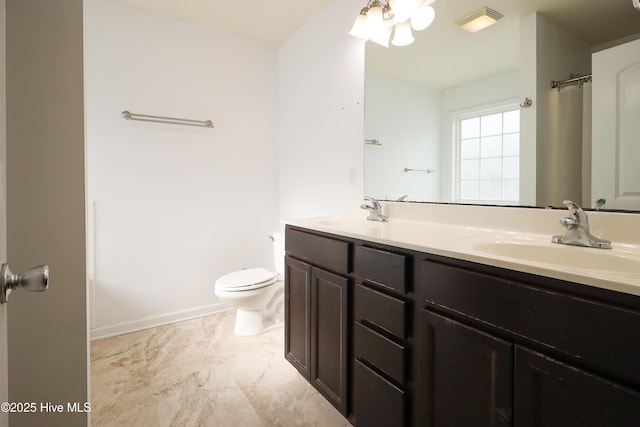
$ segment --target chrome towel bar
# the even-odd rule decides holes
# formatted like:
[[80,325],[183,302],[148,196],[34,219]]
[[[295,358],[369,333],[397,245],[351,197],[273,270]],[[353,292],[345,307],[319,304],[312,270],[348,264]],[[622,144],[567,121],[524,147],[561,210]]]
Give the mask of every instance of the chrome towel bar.
[[158,116],[149,115],[132,113],[126,110],[122,112],[122,117],[127,120],[132,120],[152,122],[159,123],[174,124],[192,126],[212,128],[214,127],[211,120],[195,120],[178,118]]
[[411,172],[425,172],[428,174],[436,171],[432,169],[420,169],[404,168],[404,173]]

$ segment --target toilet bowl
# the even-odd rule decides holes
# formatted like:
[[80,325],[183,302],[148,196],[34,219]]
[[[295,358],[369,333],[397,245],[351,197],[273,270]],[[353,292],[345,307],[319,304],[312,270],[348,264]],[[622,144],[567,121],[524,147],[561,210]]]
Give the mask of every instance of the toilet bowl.
[[274,233],[271,237],[274,244],[274,257],[275,271],[271,271],[264,268],[249,268],[233,272],[225,275],[215,281],[215,294],[220,300],[236,309],[236,316],[234,330],[235,334],[245,336],[256,335],[282,325],[284,313],[284,240],[280,233]]

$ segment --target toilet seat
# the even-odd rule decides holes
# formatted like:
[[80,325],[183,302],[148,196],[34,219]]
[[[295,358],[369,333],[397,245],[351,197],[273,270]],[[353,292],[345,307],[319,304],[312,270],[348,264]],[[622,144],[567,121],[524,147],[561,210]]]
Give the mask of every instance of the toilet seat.
[[257,289],[271,285],[277,281],[277,273],[272,272],[263,268],[250,268],[227,274],[219,278],[215,283],[215,289],[218,290],[231,292],[252,290]]

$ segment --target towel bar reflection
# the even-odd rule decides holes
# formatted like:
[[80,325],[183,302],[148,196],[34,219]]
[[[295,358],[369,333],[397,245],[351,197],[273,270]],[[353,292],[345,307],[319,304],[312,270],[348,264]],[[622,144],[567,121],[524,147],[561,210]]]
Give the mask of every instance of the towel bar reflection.
[[432,169],[418,169],[404,168],[404,173],[411,172],[425,172],[428,173],[426,174],[431,173],[436,171]]
[[132,113],[128,111],[122,111],[122,117],[127,120],[132,120],[152,122],[159,123],[172,124],[192,126],[212,128],[214,127],[211,120],[196,120],[168,117],[149,115],[142,114]]
[[374,145],[379,146],[383,145],[376,139],[365,139],[365,144],[370,145]]

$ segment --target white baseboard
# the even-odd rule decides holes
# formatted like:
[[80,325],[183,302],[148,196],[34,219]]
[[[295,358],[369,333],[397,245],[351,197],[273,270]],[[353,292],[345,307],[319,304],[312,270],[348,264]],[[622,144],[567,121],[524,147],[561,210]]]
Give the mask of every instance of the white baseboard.
[[100,339],[142,330],[154,327],[178,322],[192,319],[208,315],[220,313],[231,310],[229,306],[223,303],[217,303],[176,312],[168,313],[113,325],[94,328],[90,330],[90,340]]

